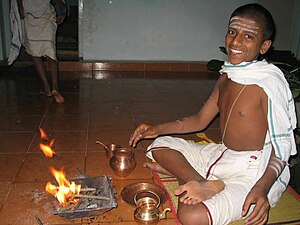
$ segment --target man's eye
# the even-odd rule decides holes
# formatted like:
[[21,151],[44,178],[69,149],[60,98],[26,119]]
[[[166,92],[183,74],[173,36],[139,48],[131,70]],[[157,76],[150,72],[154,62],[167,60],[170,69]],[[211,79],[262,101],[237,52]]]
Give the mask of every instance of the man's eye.
[[246,34],[245,37],[247,39],[253,39],[253,36],[248,34]]
[[228,34],[232,34],[231,35],[235,34],[235,31],[231,30],[228,30]]

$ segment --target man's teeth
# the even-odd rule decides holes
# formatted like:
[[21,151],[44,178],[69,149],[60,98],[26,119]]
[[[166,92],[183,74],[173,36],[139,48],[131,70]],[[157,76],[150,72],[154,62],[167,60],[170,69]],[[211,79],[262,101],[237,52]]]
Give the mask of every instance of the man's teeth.
[[242,52],[243,51],[232,49],[231,48],[231,52],[235,54],[241,54]]

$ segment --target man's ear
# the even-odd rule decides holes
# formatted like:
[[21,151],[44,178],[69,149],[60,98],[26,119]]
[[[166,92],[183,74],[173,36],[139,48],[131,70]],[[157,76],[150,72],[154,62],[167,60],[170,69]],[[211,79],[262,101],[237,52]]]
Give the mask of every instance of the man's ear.
[[272,41],[270,40],[265,40],[262,45],[262,46],[260,50],[260,54],[262,54],[262,55],[266,53],[271,46],[272,45]]

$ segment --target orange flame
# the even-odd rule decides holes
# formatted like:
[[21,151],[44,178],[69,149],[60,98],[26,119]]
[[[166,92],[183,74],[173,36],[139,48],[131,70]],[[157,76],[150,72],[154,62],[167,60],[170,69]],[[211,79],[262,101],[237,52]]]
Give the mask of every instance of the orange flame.
[[55,153],[52,148],[52,147],[54,143],[54,139],[50,140],[47,135],[45,131],[41,128],[39,128],[42,140],[43,139],[50,143],[49,144],[45,144],[41,143],[39,144],[40,148],[43,152],[46,157],[52,158]]
[[42,139],[49,140],[49,139],[46,133],[45,132],[42,128],[39,128],[41,137]]
[[75,182],[71,182],[71,183],[67,180],[64,172],[62,171],[55,170],[55,169],[51,167],[50,169],[57,182],[59,186],[58,187],[48,182],[46,186],[46,192],[47,192],[57,198],[61,205],[66,205],[69,201],[74,202],[78,201],[78,199],[73,199],[74,195],[78,195],[80,193],[81,185],[77,185]]
[[40,143],[40,148],[43,152],[46,157],[52,158],[55,153],[51,148],[51,147],[42,143]]

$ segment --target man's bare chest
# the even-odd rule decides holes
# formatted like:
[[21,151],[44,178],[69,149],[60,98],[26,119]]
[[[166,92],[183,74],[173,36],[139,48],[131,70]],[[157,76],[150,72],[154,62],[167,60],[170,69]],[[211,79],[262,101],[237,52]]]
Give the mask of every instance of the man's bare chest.
[[250,113],[251,114],[257,110],[261,110],[262,105],[261,104],[261,93],[262,89],[256,85],[247,85],[239,84],[227,79],[220,88],[219,92],[219,96],[218,105],[220,113],[228,115],[229,111],[233,111],[235,114],[243,117]]

